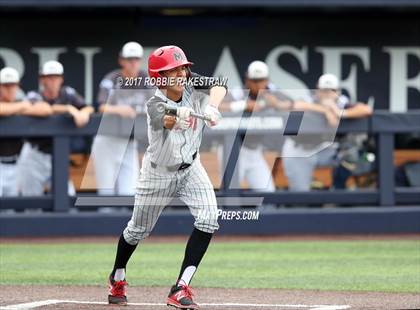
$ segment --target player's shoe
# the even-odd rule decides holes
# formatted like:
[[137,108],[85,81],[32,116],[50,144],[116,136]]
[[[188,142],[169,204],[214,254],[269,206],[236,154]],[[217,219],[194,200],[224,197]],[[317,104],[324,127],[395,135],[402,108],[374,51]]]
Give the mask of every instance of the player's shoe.
[[199,306],[192,300],[193,294],[192,289],[188,286],[180,283],[178,282],[177,284],[172,287],[169,293],[167,300],[167,304],[168,306],[172,306],[179,309],[193,309],[191,310],[199,309]]
[[109,285],[109,289],[108,302],[109,304],[122,305],[127,305],[126,288],[128,284],[125,280],[121,281],[116,281],[114,280],[112,274],[111,276],[110,274],[108,283]]

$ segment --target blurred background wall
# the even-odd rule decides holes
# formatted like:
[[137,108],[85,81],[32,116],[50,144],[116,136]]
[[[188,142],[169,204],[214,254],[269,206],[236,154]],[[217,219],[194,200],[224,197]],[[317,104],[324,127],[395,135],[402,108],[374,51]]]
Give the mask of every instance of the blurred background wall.
[[240,85],[247,65],[255,59],[265,60],[271,68],[271,80],[280,88],[292,89],[301,88],[315,88],[317,78],[324,72],[333,72],[341,78],[344,89],[353,99],[368,102],[378,109],[402,112],[420,107],[420,5],[418,1],[317,1],[233,1],[171,1],[172,8],[165,1],[46,1],[17,0],[13,1],[0,1],[0,67],[7,65],[17,68],[23,76],[22,85],[23,90],[37,89],[37,70],[45,60],[56,59],[64,64],[66,84],[73,86],[91,102],[96,105],[96,95],[100,79],[108,72],[116,67],[119,49],[127,41],[136,40],[146,48],[146,55],[157,46],[175,44],[185,49],[189,58],[196,63],[194,70],[204,74],[221,74],[229,77],[231,86]]

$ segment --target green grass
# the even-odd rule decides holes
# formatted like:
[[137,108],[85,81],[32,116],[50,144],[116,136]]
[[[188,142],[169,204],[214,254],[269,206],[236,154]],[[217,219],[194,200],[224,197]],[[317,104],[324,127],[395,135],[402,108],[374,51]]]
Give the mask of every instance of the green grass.
[[[412,240],[403,241],[394,240],[390,241],[317,241],[216,243],[212,244],[194,280],[194,286],[234,288],[266,288],[373,291],[402,292],[420,292],[420,241]],[[0,244],[0,285],[25,284],[104,285],[114,259],[115,244],[73,244]],[[178,273],[178,269],[183,256],[184,244],[179,243],[157,244],[148,243],[139,246],[128,266],[128,279],[131,286],[167,286],[173,282]]]

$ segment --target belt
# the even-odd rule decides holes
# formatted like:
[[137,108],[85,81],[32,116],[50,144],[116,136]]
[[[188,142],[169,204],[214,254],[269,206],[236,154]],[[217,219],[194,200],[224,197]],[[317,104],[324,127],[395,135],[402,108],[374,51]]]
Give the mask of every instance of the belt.
[[18,153],[17,155],[8,156],[0,157],[0,163],[5,164],[15,164],[17,163],[18,155],[19,157]]
[[[170,166],[160,166],[155,163],[151,162],[150,163],[152,168],[156,169],[157,168],[163,168],[169,172],[174,172],[184,170],[191,166],[193,164],[191,163],[182,163],[178,165]],[[196,159],[198,152],[195,152],[192,156],[192,160],[194,161]]]

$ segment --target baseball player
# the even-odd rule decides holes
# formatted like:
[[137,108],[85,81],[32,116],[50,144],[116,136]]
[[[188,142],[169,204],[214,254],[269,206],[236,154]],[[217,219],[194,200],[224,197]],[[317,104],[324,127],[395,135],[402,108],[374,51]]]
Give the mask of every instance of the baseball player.
[[[239,87],[232,89],[229,96],[222,102],[221,111],[241,112],[244,117],[251,117],[254,112],[267,111],[275,112],[276,111],[299,110],[316,110],[317,107],[301,100],[292,100],[275,87],[269,80],[269,68],[265,62],[257,60],[250,63],[247,70],[245,78],[245,89],[249,90],[249,94]],[[258,191],[274,192],[275,188],[270,169],[265,160],[263,150],[263,145],[264,141],[260,135],[253,135],[249,133],[245,136],[239,156],[239,176],[240,180],[246,179],[251,189]],[[272,137],[269,144],[273,145]],[[276,141],[280,146],[282,141]]]
[[[323,141],[323,137],[315,138],[311,135],[299,135],[294,137],[287,137],[284,144],[282,152],[284,170],[288,180],[289,190],[294,191],[306,191],[310,190],[313,172],[316,166],[332,165],[337,152],[338,144],[336,143],[330,145],[330,141]],[[323,112],[331,126],[337,126],[340,118],[359,118],[371,115],[372,109],[367,105],[363,103],[352,103],[348,97],[341,93],[338,79],[335,75],[327,73],[321,76],[318,81],[317,88],[313,97],[313,103],[306,103],[318,109],[321,108],[318,112]],[[317,152],[320,148],[321,151]],[[321,147],[325,144],[325,147]]]
[[[128,42],[122,47],[119,57],[119,63],[121,68],[108,73],[101,82],[98,95],[99,111],[107,115],[113,114],[118,115],[126,119],[134,119],[137,113],[146,113],[146,108],[145,104],[148,98],[148,94],[145,90],[144,78],[148,75],[142,70],[140,70],[143,53],[143,48],[138,42]],[[137,149],[137,141],[132,137],[115,137],[103,135],[99,133],[96,137],[93,144],[93,153],[95,167],[97,192],[102,195],[134,195],[135,189],[135,184],[139,171],[139,157]],[[107,211],[107,208],[102,208],[101,211]]]
[[[16,69],[9,67],[5,67],[0,72],[0,117],[6,117],[14,115],[28,115],[37,116],[33,109],[32,104],[28,101],[24,100],[18,98],[20,77]],[[18,196],[17,171],[17,161],[23,145],[24,140],[21,138],[14,138],[4,138],[0,139],[0,197],[5,196]]]
[[[27,95],[27,99],[32,102],[38,104],[34,105],[34,109],[45,109],[45,105],[49,106],[53,114],[62,114],[67,113],[71,115],[77,127],[82,127],[87,124],[94,109],[85,103],[83,98],[71,87],[62,85],[64,81],[63,77],[64,71],[62,64],[56,61],[47,61],[42,67],[39,75],[40,91],[30,91]],[[51,158],[52,148],[52,142],[50,138],[30,138],[23,148],[18,162],[19,172],[19,185],[22,195],[29,196],[42,195],[46,186],[50,183],[52,168]],[[74,195],[74,186],[69,182],[69,194]],[[39,101],[43,103],[39,106]]]
[[[245,78],[245,88],[249,91],[249,95],[240,87],[232,89],[230,96],[224,100],[222,108],[224,111],[241,112],[244,117],[251,117],[252,113],[270,109],[286,109],[290,107],[292,103],[287,97],[275,90],[275,86],[269,82],[269,69],[266,63],[257,60],[249,64]],[[238,160],[239,174],[239,180],[245,179],[248,183],[250,188],[257,191],[274,192],[275,188],[270,169],[264,157],[262,136],[258,135],[247,134],[244,139]]]
[[[108,300],[110,304],[127,304],[125,289],[126,285],[126,264],[140,241],[149,235],[164,207],[175,197],[179,197],[188,207],[195,219],[193,231],[187,243],[183,262],[176,283],[170,290],[167,300],[168,305],[181,309],[198,309],[198,305],[192,300],[192,292],[189,285],[194,274],[207,249],[213,234],[218,228],[216,199],[213,187],[200,161],[199,149],[204,126],[215,126],[221,118],[218,107],[226,93],[226,87],[216,83],[198,87],[177,83],[166,86],[161,82],[153,97],[147,102],[147,116],[149,145],[144,156],[135,196],[135,203],[132,217],[119,239],[114,267],[109,277],[109,291]],[[164,46],[155,50],[149,57],[149,76],[153,78],[178,79],[196,78],[200,76],[190,72],[191,63],[180,48],[175,46]],[[177,107],[177,116],[166,115],[157,106],[163,103]],[[203,113],[210,118],[206,121],[191,117],[193,112]],[[206,91],[209,95],[207,100],[203,100]]]

